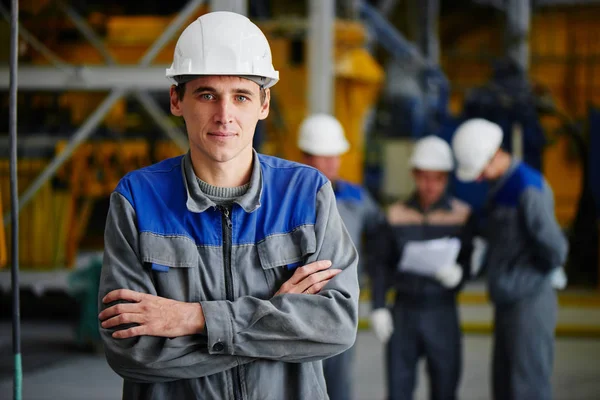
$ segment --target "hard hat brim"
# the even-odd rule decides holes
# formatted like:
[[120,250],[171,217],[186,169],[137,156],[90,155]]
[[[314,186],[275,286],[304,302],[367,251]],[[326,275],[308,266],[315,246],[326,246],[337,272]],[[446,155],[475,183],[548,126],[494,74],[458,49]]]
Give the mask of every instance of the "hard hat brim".
[[348,143],[347,143],[338,149],[332,150],[325,150],[318,148],[313,147],[315,146],[299,146],[300,150],[310,155],[315,156],[340,156],[348,152],[350,147]]
[[442,165],[440,164],[434,165],[430,163],[425,163],[416,161],[412,161],[410,164],[413,169],[416,169],[424,171],[448,172],[451,172],[453,169],[453,165]]
[[477,180],[482,173],[484,169],[478,170],[479,169],[466,168],[462,168],[459,166],[456,171],[456,176],[459,181],[466,182],[473,182]]

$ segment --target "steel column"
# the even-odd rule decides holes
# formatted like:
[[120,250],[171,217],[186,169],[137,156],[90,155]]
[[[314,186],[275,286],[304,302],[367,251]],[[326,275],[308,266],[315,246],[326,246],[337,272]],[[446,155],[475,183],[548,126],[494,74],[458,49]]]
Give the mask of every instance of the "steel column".
[[309,5],[308,53],[308,100],[307,109],[310,114],[317,113],[326,113],[331,114],[333,110],[334,77],[333,42],[333,38],[335,18],[335,0],[310,0]]

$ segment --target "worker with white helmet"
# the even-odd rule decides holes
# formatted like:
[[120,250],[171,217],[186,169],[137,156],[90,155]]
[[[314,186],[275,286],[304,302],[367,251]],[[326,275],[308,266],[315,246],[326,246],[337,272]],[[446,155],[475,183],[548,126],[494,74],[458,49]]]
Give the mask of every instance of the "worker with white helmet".
[[357,271],[358,255],[338,213],[331,184],[323,174],[307,166],[256,153],[251,146],[256,124],[269,114],[270,88],[280,79],[273,66],[269,43],[261,30],[246,17],[231,12],[215,12],[203,15],[185,28],[176,45],[173,62],[166,75],[175,82],[170,91],[171,113],[184,119],[191,148],[188,153],[133,172],[123,178],[111,196],[105,234],[105,253],[99,292],[101,332],[109,365],[124,378],[123,399],[201,399],[205,400],[300,399],[328,399],[321,360],[344,351],[354,343],[357,328],[358,288]]
[[[363,266],[368,267],[375,255],[369,252],[369,238],[373,238],[375,233],[384,221],[384,216],[379,207],[366,189],[359,185],[351,183],[340,178],[339,173],[341,162],[341,156],[349,150],[350,146],[346,138],[341,123],[334,117],[328,114],[314,114],[307,117],[302,123],[299,130],[298,146],[303,153],[303,162],[321,171],[332,183],[335,195],[337,207],[348,232],[360,254],[364,256],[359,264],[359,280],[363,283],[366,276]],[[328,393],[331,400],[348,400],[352,398],[353,349],[349,349],[341,354],[325,360],[324,367]],[[366,241],[365,252],[361,252],[363,241]]]
[[486,223],[483,229],[483,236],[487,243],[486,265],[489,295],[495,306],[493,366],[493,399],[552,399],[552,390],[550,381],[553,365],[554,333],[557,315],[557,301],[552,279],[556,271],[560,272],[567,256],[568,244],[554,216],[554,203],[552,191],[542,174],[525,164],[512,158],[510,154],[502,149],[503,133],[499,125],[483,119],[470,119],[457,128],[452,143],[458,166],[456,174],[459,179],[466,182],[485,180],[491,183],[487,203],[484,210]]
[[[437,136],[427,136],[416,143],[410,162],[416,187],[415,193],[405,202],[397,202],[390,206],[387,213],[387,230],[381,230],[379,255],[380,259],[373,277],[371,326],[379,340],[387,345],[386,359],[388,399],[412,399],[416,385],[418,361],[425,357],[429,374],[431,399],[456,399],[462,367],[462,338],[457,307],[457,293],[469,274],[471,241],[466,228],[470,215],[470,209],[468,205],[450,196],[447,192],[448,180],[454,164],[451,149],[447,142]],[[386,293],[391,286],[395,289],[395,300],[391,312],[386,306]]]

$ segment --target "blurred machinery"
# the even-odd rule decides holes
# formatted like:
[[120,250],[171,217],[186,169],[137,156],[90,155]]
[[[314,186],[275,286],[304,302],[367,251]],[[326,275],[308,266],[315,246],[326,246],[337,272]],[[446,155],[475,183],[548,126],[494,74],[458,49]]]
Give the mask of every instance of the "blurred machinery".
[[[4,224],[0,227],[0,268],[6,266],[7,262],[7,253],[6,238],[5,240],[6,235],[5,231]],[[0,201],[0,215],[2,215],[2,201]],[[1,197],[1,193],[0,191],[0,195]]]
[[[443,2],[438,0],[366,1],[337,2],[347,18],[335,20],[332,29],[334,100],[332,111],[343,124],[352,147],[342,160],[342,176],[350,181],[363,182],[383,201],[408,194],[412,190],[404,156],[409,154],[414,138],[433,133],[449,140],[456,125],[464,118],[482,116],[499,122],[507,132],[505,145],[518,157],[543,170],[556,192],[558,221],[574,232],[580,230],[578,221],[596,221],[585,204],[600,182],[582,160],[594,149],[597,116],[591,110],[589,124],[579,125],[558,115],[582,115],[590,108],[579,103],[581,96],[598,103],[593,90],[576,92],[574,88],[586,79],[593,88],[593,64],[599,49],[592,36],[598,11],[572,11],[568,8],[542,8],[557,1],[475,1]],[[28,200],[21,213],[21,259],[24,267],[40,269],[74,265],[78,248],[100,246],[107,195],[125,172],[183,152],[187,140],[180,120],[168,115],[168,83],[164,78],[164,68],[171,60],[175,38],[187,23],[211,8],[210,2],[198,0],[146,3],[149,14],[141,15],[123,2],[29,1],[22,11],[21,62],[31,66],[20,71],[19,122],[21,196]],[[258,126],[254,144],[263,152],[298,161],[301,157],[296,145],[297,126],[307,113],[311,20],[292,16],[306,14],[309,2],[249,1],[247,7],[271,41],[274,61],[283,79],[273,88],[272,116]],[[464,186],[453,181],[454,191],[477,207],[484,200],[485,185]],[[406,37],[391,23],[394,10],[412,23]],[[7,179],[0,179],[0,191],[5,212],[8,199]],[[0,160],[0,177],[8,176],[7,164]],[[273,10],[288,10],[287,17],[274,16]],[[8,36],[7,25],[0,23],[0,36]],[[506,49],[498,45],[497,36],[506,37]],[[574,47],[587,49],[585,54],[570,54]],[[6,119],[6,107],[0,107],[0,119]],[[549,92],[553,94],[553,108],[548,106]],[[539,28],[544,35],[528,35]],[[541,95],[539,82],[547,89]],[[240,5],[241,1],[223,2]],[[554,135],[560,131],[571,135]],[[530,5],[537,7],[532,15]]]
[[[20,216],[20,261],[23,267],[37,270],[76,266],[78,250],[84,247],[101,248],[107,199],[121,177],[129,171],[184,152],[187,140],[178,119],[168,116],[168,82],[164,77],[164,69],[171,60],[177,34],[191,21],[210,9],[210,4],[197,0],[189,0],[176,16],[104,14],[96,11],[90,2],[85,8],[92,11],[83,16],[74,9],[78,2],[45,1],[24,10],[20,80],[19,113],[20,162],[19,166],[22,209]],[[295,145],[298,124],[307,115],[307,18],[260,19],[259,24],[271,42],[274,60],[283,80],[273,89],[273,112],[266,124],[260,124],[255,142],[263,152],[296,160],[301,156]],[[333,111],[343,124],[353,149],[343,157],[343,175],[347,180],[362,182],[364,120],[375,102],[383,79],[383,69],[364,48],[367,36],[363,25],[357,21],[337,19],[333,27],[335,102]],[[1,179],[2,204],[8,204],[8,179]],[[8,176],[8,169],[0,163],[0,176]],[[31,150],[33,142],[37,151]]]
[[[574,122],[568,115],[582,116],[587,110],[569,104],[580,99],[574,92],[585,94],[588,102],[599,101],[593,94],[593,65],[598,49],[591,24],[600,11],[598,7],[578,8],[554,8],[555,5],[579,5],[589,2],[569,1],[481,0],[469,5],[464,2],[450,15],[446,14],[439,28],[444,51],[439,62],[438,28],[434,22],[440,12],[440,1],[409,2],[408,18],[418,24],[412,31],[413,44],[386,27],[386,23],[371,9],[363,11],[368,18],[378,21],[378,31],[387,33],[387,51],[394,42],[391,59],[387,65],[387,74],[376,129],[383,167],[371,175],[373,191],[381,192],[383,201],[406,196],[413,190],[405,156],[410,154],[413,138],[432,133],[450,141],[456,126],[466,118],[481,117],[500,123],[505,133],[504,147],[516,157],[544,172],[555,191],[557,217],[569,236],[571,245],[570,267],[571,283],[587,285],[598,280],[598,214],[591,200],[591,193],[600,182],[589,179],[588,158],[593,151],[589,137],[599,133]],[[452,190],[476,209],[482,207],[488,188],[485,183],[463,184],[453,179]],[[544,32],[537,35],[530,35],[532,26]],[[584,54],[569,54],[576,49],[586,49]],[[453,87],[451,93],[445,76],[449,77]],[[504,42],[496,39],[504,36]]]

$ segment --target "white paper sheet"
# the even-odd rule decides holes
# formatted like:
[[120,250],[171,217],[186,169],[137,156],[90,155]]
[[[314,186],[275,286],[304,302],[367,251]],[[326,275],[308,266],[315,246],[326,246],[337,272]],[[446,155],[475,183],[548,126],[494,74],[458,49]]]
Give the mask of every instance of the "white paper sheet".
[[426,276],[435,276],[438,271],[442,268],[455,264],[461,247],[459,238],[443,238],[434,240],[422,241],[411,241],[407,242],[404,248],[402,257],[398,266],[400,271],[413,273]]

